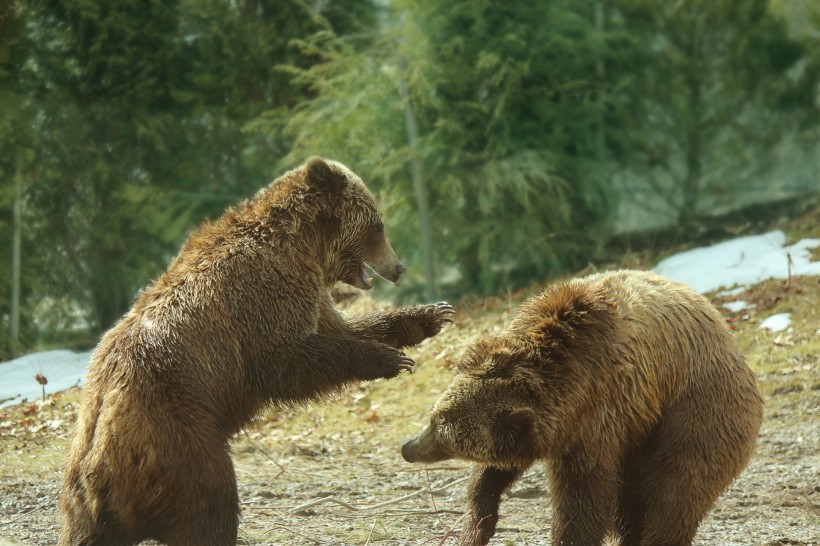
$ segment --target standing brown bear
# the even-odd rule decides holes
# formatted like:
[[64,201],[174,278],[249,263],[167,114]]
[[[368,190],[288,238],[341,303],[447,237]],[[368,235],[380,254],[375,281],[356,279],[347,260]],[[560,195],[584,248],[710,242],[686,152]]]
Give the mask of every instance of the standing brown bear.
[[433,462],[456,457],[477,462],[468,491],[469,510],[461,536],[462,544],[486,544],[495,531],[501,494],[536,460],[547,459],[553,509],[552,538],[553,545],[599,545],[612,532],[623,545],[690,545],[700,522],[720,494],[749,462],[761,423],[763,403],[754,378],[720,313],[704,298],[683,285],[647,272],[615,271],[555,284],[523,305],[506,330],[495,338],[478,341],[466,352],[458,374],[433,409],[429,427],[419,436],[404,445],[401,453],[408,462]]
[[60,506],[63,522],[61,545],[122,545],[152,538],[174,545],[223,545],[236,543],[239,508],[235,476],[228,441],[267,403],[290,405],[322,397],[353,381],[395,377],[401,370],[412,370],[413,361],[399,350],[436,334],[453,313],[449,304],[422,305],[345,321],[332,304],[329,288],[338,280],[366,290],[371,287],[365,265],[394,283],[405,269],[388,243],[373,198],[361,180],[341,163],[315,158],[282,176],[252,198],[228,210],[220,219],[193,232],[165,273],[141,293],[131,310],[101,339],[89,365],[82,409],[67,464]]

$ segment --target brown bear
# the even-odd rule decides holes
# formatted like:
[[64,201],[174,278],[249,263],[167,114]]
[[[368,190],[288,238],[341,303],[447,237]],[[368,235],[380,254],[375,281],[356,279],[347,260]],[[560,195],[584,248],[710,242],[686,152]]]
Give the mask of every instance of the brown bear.
[[236,543],[239,508],[235,476],[228,441],[267,403],[294,405],[329,394],[354,381],[394,377],[402,370],[412,370],[413,361],[399,350],[437,334],[454,310],[446,303],[408,307],[345,321],[332,303],[329,289],[338,280],[366,290],[371,287],[366,265],[382,277],[396,283],[404,267],[388,243],[372,195],[353,172],[340,163],[313,158],[191,234],[165,273],[139,295],[130,311],[100,340],[89,365],[77,429],[66,466],[60,506],[63,523],[61,545],[131,545],[149,537],[173,545],[223,545]]
[[762,418],[762,399],[756,387],[756,379],[735,343],[722,315],[707,300],[684,285],[648,272],[614,271],[557,283],[524,304],[502,334],[473,343],[460,363],[460,371],[433,409],[428,428],[401,448],[408,462],[433,462],[456,457],[476,462],[468,490],[468,512],[461,536],[461,544],[486,544],[495,531],[501,494],[537,460],[547,460],[552,506],[552,545],[599,545],[612,534],[624,545],[690,545],[700,522],[717,498],[746,465],[752,453]]

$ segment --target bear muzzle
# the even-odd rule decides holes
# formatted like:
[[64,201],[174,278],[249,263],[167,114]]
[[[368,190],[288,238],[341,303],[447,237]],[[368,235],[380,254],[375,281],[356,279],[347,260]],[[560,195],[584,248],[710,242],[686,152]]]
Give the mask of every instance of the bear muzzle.
[[429,426],[418,436],[402,445],[402,456],[408,462],[415,463],[419,462],[424,463],[432,463],[453,458],[453,455],[439,443]]
[[377,255],[367,259],[366,263],[372,269],[375,274],[384,279],[398,285],[400,275],[407,269],[399,259],[389,244],[385,242],[381,251]]

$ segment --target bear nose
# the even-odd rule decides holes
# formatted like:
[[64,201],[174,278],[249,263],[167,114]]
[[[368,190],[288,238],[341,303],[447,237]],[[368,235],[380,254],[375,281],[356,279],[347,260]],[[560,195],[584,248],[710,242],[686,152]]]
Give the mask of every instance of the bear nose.
[[406,268],[403,263],[399,262],[396,267],[397,274],[400,275],[406,270]]

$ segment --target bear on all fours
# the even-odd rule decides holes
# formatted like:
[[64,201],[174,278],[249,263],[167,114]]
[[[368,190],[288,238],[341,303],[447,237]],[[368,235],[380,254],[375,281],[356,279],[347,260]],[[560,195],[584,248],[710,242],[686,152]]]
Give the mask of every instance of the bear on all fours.
[[429,426],[419,436],[403,445],[402,454],[408,462],[432,462],[459,457],[476,463],[468,490],[468,510],[460,537],[461,544],[486,544],[495,533],[501,494],[537,460],[547,461],[552,509],[552,541],[554,545],[598,546],[611,535],[623,546],[683,546],[691,544],[702,518],[750,459],[762,420],[763,401],[756,387],[756,380],[719,311],[707,300],[684,285],[645,271],[614,271],[557,283],[523,304],[506,329],[498,335],[473,343],[460,363],[460,371],[433,408]]
[[346,319],[334,308],[329,289],[338,280],[365,290],[371,287],[366,266],[393,283],[405,269],[388,243],[374,199],[359,177],[341,163],[313,158],[259,191],[256,196],[229,209],[223,216],[191,233],[165,273],[141,292],[130,311],[100,340],[89,365],[77,428],[68,457],[59,507],[62,518],[61,545],[125,545],[151,537],[172,545],[223,545],[236,543],[239,508],[236,480],[228,440],[268,403],[291,405],[322,398],[351,382],[395,377],[401,370],[411,370],[414,362],[400,351],[438,333],[454,312],[447,303],[417,306]]

